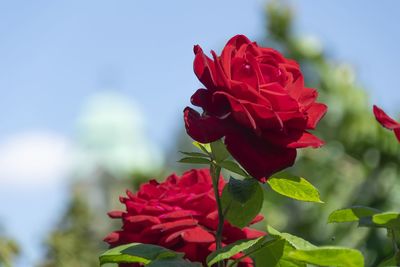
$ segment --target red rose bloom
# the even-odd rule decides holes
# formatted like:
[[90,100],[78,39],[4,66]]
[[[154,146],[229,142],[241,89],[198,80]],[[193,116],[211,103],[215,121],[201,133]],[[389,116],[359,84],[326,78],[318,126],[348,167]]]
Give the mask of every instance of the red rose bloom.
[[381,109],[375,105],[373,107],[373,111],[376,119],[382,126],[388,129],[393,130],[398,141],[400,142],[400,123],[396,121],[390,117]]
[[262,48],[242,35],[237,35],[227,42],[220,57],[212,50],[213,59],[208,58],[199,46],[195,46],[194,72],[206,88],[197,90],[191,98],[191,103],[196,106],[201,107],[203,111],[201,115],[191,108],[187,107],[184,111],[185,124],[187,132],[194,140],[203,143],[208,143],[224,137],[227,148],[234,158],[254,177],[261,180],[280,170],[292,165],[295,161],[297,148],[312,147],[319,147],[324,143],[307,131],[314,129],[327,110],[326,105],[315,102],[318,94],[315,90],[304,86],[303,77],[298,65],[295,61],[284,58],[280,53],[270,48]]
[[[218,222],[218,216],[211,178],[208,170],[191,170],[186,172],[180,177],[173,174],[168,177],[165,182],[159,183],[154,180],[142,185],[136,194],[127,191],[127,197],[121,197],[120,201],[126,206],[126,211],[114,211],[109,213],[109,217],[121,219],[123,224],[122,229],[109,234],[104,240],[112,247],[133,242],[145,243],[159,245],[177,251],[185,253],[185,257],[191,261],[201,262],[206,266],[206,258],[215,248],[215,234]],[[266,233],[248,228],[239,229],[225,222],[222,236],[224,245],[243,239],[254,238],[264,235]],[[249,257],[240,262],[241,267],[249,267],[253,266]],[[219,188],[220,194],[225,183],[223,179],[220,179]],[[259,214],[252,223],[260,221],[264,218]]]

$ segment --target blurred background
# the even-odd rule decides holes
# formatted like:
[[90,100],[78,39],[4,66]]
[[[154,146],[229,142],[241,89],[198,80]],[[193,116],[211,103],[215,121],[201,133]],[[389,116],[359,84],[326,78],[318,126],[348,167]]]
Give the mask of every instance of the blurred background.
[[97,256],[107,247],[100,241],[108,232],[117,227],[106,215],[107,211],[118,207],[118,197],[127,188],[134,189],[151,177],[162,178],[174,171],[179,173],[188,166],[180,166],[175,162],[179,157],[178,150],[192,150],[183,129],[182,112],[192,94],[200,85],[192,71],[193,45],[200,44],[206,52],[212,49],[219,51],[230,37],[241,32],[262,45],[274,47],[300,62],[308,85],[319,89],[321,102],[328,103],[329,111],[316,133],[328,143],[322,149],[302,151],[295,166],[289,172],[305,177],[318,187],[326,204],[320,205],[294,202],[267,191],[263,210],[267,222],[279,230],[291,232],[318,244],[351,246],[361,249],[366,255],[368,266],[373,266],[388,254],[390,247],[384,232],[359,228],[354,225],[326,225],[328,214],[335,209],[357,204],[388,210],[398,210],[400,203],[400,148],[392,133],[381,128],[372,116],[372,104],[377,104],[394,117],[400,113],[400,88],[398,84],[400,55],[399,1],[318,1],[306,0],[270,1],[254,0],[245,2],[233,0],[191,2],[187,1],[30,1],[0,1],[0,180],[0,266],[40,267],[63,266],[98,266]]

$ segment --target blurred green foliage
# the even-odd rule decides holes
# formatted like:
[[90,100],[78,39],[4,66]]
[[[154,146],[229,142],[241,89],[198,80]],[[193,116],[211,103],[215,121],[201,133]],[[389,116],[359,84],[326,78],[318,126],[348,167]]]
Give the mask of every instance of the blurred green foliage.
[[96,233],[92,214],[87,203],[84,200],[79,194],[73,194],[72,199],[66,212],[58,225],[57,230],[51,233],[47,241],[47,245],[48,249],[46,258],[40,266],[45,267],[81,266],[94,267],[99,266],[98,260],[95,256],[101,249],[102,245],[100,241],[101,237]]
[[0,236],[0,266],[7,267],[12,267],[14,259],[18,256],[19,252],[19,248],[15,241],[12,240],[8,238]]

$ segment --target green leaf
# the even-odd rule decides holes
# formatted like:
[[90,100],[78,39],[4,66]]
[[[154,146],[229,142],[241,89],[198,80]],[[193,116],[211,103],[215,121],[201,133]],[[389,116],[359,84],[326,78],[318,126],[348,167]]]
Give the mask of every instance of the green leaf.
[[210,164],[211,162],[211,161],[205,158],[197,157],[186,157],[181,159],[177,162],[183,163],[198,164]]
[[260,247],[255,252],[251,253],[252,258],[254,258],[255,264],[257,266],[280,267],[307,267],[304,263],[299,262],[288,257],[288,255],[290,252],[295,250],[286,240],[278,238],[267,242]]
[[376,214],[372,216],[372,221],[375,225],[392,229],[400,229],[400,213],[394,212],[386,212],[382,213]]
[[227,161],[219,162],[218,164],[219,166],[228,170],[232,172],[240,175],[244,177],[249,177],[249,176],[237,163],[232,161],[226,160]]
[[230,179],[227,185],[228,190],[234,200],[237,201],[241,203],[245,203],[250,199],[260,186],[259,186],[258,182],[254,179],[247,179],[241,180],[230,177]]
[[207,258],[207,262],[208,266],[211,266],[216,263],[223,260],[228,259],[235,255],[256,245],[265,240],[265,236],[255,239],[247,240],[240,240],[228,245],[224,247],[218,251],[215,251],[208,256]]
[[159,246],[147,244],[135,243],[123,245],[111,249],[107,251],[100,255],[99,259],[101,265],[108,263],[139,263],[148,264],[153,261],[163,259],[182,258],[184,254],[178,253],[173,251]]
[[399,266],[400,260],[400,252],[397,252],[396,255],[393,256],[385,260],[377,266],[380,267],[388,267]]
[[175,258],[171,259],[161,259],[153,261],[150,263],[145,266],[147,267],[202,267],[202,264],[197,262],[191,262],[187,260],[180,258]]
[[282,195],[298,200],[303,201],[323,203],[320,199],[319,191],[310,183],[305,179],[301,177],[291,176],[287,176],[285,177],[272,177],[267,180],[267,182],[274,191]]
[[194,152],[190,152],[178,151],[181,153],[188,156],[193,157],[200,157],[209,158],[209,155],[203,154],[204,153]]
[[207,154],[211,154],[211,149],[210,144],[203,144],[196,141],[192,142],[193,145],[202,151]]
[[299,249],[312,249],[317,248],[316,246],[305,240],[299,237],[292,235],[288,233],[282,233],[278,231],[272,227],[268,225],[267,228],[267,232],[268,232],[270,236],[277,237],[284,239],[290,243],[294,248]]
[[319,248],[303,250],[295,250],[290,252],[289,255],[290,258],[310,264],[321,266],[349,267],[364,267],[364,259],[362,254],[357,250],[347,248],[337,247],[319,247]]
[[348,208],[336,210],[329,215],[328,219],[328,223],[354,222],[358,221],[363,218],[372,216],[373,215],[380,212],[379,210],[368,207],[360,206],[356,206]]
[[264,198],[263,191],[261,187],[257,181],[250,179],[246,179],[242,181],[235,179],[231,177],[230,181],[225,187],[222,193],[221,201],[223,209],[225,212],[225,218],[233,225],[242,228],[248,225],[260,211],[262,207]]
[[211,149],[213,156],[216,161],[217,162],[221,162],[228,158],[230,155],[226,148],[225,144],[223,143],[221,139],[218,140],[211,143],[210,144]]

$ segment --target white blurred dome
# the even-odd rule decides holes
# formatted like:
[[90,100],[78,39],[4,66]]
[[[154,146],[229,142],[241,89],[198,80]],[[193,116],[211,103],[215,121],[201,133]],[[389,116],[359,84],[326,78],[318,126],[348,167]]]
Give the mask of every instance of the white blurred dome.
[[77,145],[78,149],[76,159],[76,170],[79,177],[87,177],[94,174],[99,168],[108,172],[117,177],[123,178],[132,173],[142,173],[144,174],[153,173],[161,167],[162,163],[162,157],[160,152],[155,145],[151,142],[146,134],[144,118],[138,107],[133,100],[124,95],[110,91],[98,93],[89,98],[78,121],[78,128]]

